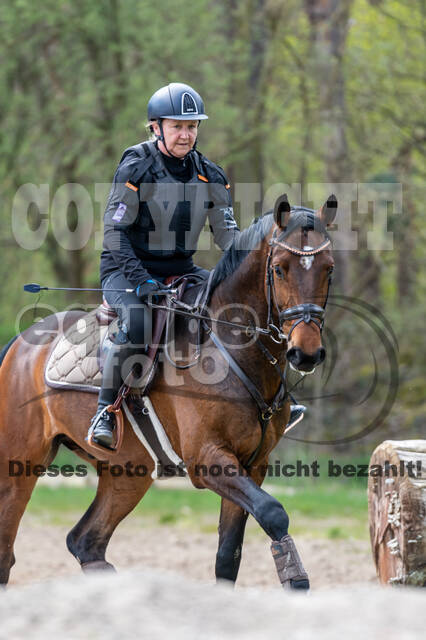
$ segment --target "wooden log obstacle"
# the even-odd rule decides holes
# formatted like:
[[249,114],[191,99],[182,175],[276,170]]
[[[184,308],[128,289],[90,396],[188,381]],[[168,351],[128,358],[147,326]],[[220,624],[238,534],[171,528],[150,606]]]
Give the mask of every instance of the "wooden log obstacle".
[[383,584],[400,584],[426,587],[426,440],[408,440],[406,441],[385,441],[376,448],[372,455],[370,462],[368,489],[368,503],[370,535],[373,555],[379,580]]

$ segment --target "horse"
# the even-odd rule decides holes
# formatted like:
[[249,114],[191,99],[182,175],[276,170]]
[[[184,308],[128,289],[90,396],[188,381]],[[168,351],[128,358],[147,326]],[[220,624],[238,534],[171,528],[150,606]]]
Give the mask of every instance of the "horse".
[[[150,391],[150,399],[175,451],[184,462],[190,479],[196,489],[210,489],[221,497],[218,545],[215,568],[216,579],[236,583],[247,517],[250,513],[269,537],[280,583],[287,588],[309,590],[309,580],[289,531],[289,517],[281,503],[261,488],[267,469],[268,457],[281,438],[291,413],[285,372],[288,366],[307,374],[326,357],[320,334],[333,264],[330,238],[327,231],[337,212],[337,200],[332,195],[318,211],[299,207],[291,208],[286,196],[279,197],[273,209],[240,233],[215,267],[210,284],[209,315],[200,358],[194,367],[180,370],[178,385],[170,385],[174,367],[167,359],[159,364]],[[95,467],[100,460],[124,466],[127,460],[150,471],[145,475],[99,473],[96,496],[84,515],[68,534],[66,544],[84,572],[116,570],[105,558],[106,548],[116,527],[137,505],[152,484],[153,461],[126,421],[121,449],[113,457],[92,449],[85,439],[88,426],[96,408],[96,396],[77,390],[53,390],[44,381],[44,368],[59,329],[63,332],[86,314],[81,309],[53,314],[33,325],[13,338],[0,354],[0,584],[6,585],[15,559],[13,548],[18,526],[37,480],[37,473],[9,474],[9,460],[26,460],[32,469],[51,464],[61,443]],[[236,312],[240,323],[245,322],[254,330],[243,332],[215,323],[215,319],[234,321]],[[184,344],[187,319],[176,323],[177,346]],[[263,333],[256,332],[255,326],[266,327]]]

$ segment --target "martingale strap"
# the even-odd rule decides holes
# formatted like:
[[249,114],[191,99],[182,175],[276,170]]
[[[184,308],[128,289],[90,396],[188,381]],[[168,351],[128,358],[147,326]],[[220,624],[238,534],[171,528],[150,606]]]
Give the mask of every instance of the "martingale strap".
[[256,402],[262,415],[268,416],[272,408],[266,403],[258,389],[251,381],[235,360],[227,350],[220,339],[207,324],[204,324],[204,329],[221,354],[228,363],[230,367],[242,382],[243,382],[250,394]]
[[287,390],[285,374],[280,369],[278,365],[277,360],[261,342],[257,341],[256,343],[269,362],[277,371],[281,380],[279,388],[273,399],[272,403],[268,405],[260,392],[254,384],[248,377],[228,351],[219,338],[206,323],[203,323],[205,331],[210,337],[212,341],[229,365],[232,370],[245,386],[248,391],[257,404],[259,411],[259,421],[261,428],[261,437],[258,445],[245,466],[246,470],[249,470],[257,456],[262,446],[267,427],[273,415],[282,409],[289,395]]

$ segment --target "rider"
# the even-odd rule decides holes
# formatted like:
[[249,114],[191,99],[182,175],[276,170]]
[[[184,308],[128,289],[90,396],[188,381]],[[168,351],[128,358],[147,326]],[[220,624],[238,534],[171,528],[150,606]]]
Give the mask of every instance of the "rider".
[[[228,181],[222,169],[202,155],[196,148],[199,121],[208,119],[201,96],[191,86],[180,83],[172,83],[157,90],[148,102],[148,126],[155,139],[131,147],[125,150],[115,173],[104,216],[104,242],[101,257],[100,276],[105,299],[118,314],[120,330],[108,347],[105,359],[97,411],[91,422],[92,440],[109,448],[113,442],[114,414],[105,410],[107,406],[114,403],[122,378],[122,366],[137,348],[142,351],[149,343],[151,324],[150,310],[146,303],[151,293],[164,288],[163,282],[168,276],[194,273],[207,278],[208,272],[194,265],[192,258],[198,239],[208,217],[215,243],[223,250],[229,248],[239,230],[234,218]],[[208,188],[208,201],[201,185]],[[112,291],[118,289],[131,290],[127,292]]]

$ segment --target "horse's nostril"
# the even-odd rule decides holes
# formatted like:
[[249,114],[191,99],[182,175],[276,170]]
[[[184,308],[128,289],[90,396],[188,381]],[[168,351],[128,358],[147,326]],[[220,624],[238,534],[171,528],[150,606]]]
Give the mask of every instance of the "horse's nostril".
[[292,347],[287,351],[286,356],[287,360],[296,368],[307,371],[313,368],[317,365],[322,363],[326,356],[326,351],[324,347],[319,347],[314,354],[310,355],[306,354],[303,350],[297,347]]
[[303,358],[303,353],[301,349],[296,347],[292,347],[287,351],[286,356],[287,360],[292,364],[296,366],[300,363]]
[[286,356],[287,360],[293,364],[294,364],[294,360],[296,359],[296,353],[297,349],[294,347],[293,347],[287,351]]
[[317,360],[317,364],[318,364],[322,363],[325,359],[326,355],[326,351],[324,347],[320,347],[317,351],[316,356]]

